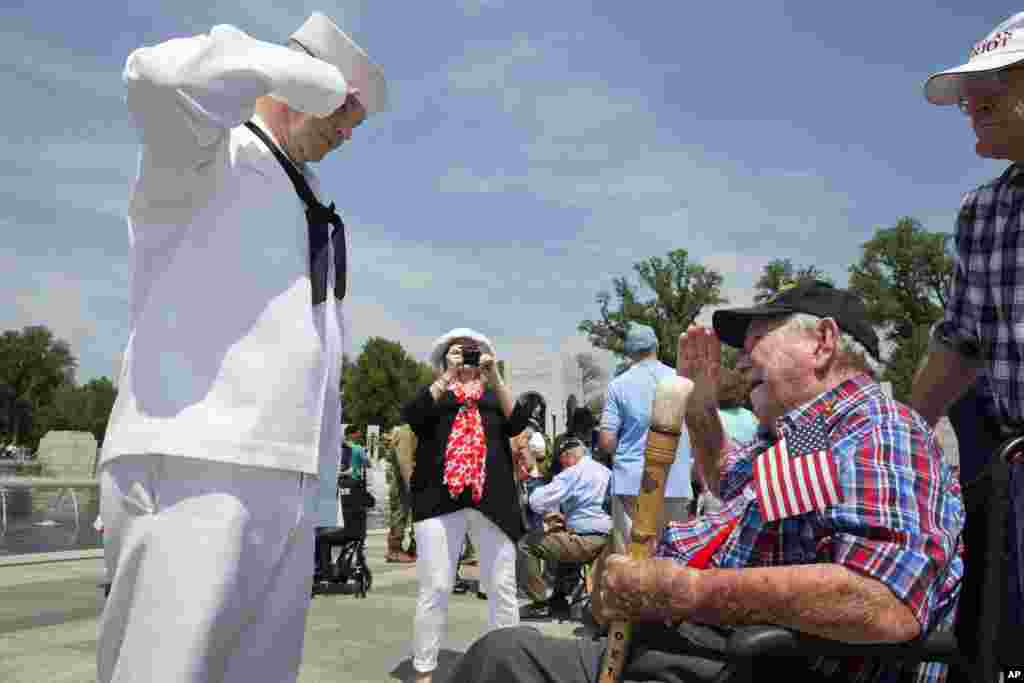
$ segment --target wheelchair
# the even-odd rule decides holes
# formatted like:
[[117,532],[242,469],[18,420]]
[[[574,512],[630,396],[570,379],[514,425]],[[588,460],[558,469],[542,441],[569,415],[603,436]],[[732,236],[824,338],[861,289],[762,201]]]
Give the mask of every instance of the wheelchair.
[[[377,502],[367,489],[365,481],[342,475],[338,480],[338,494],[341,501],[344,523],[343,527],[318,527],[316,531],[315,566],[312,594],[332,592],[334,588],[342,589],[350,583],[354,584],[356,596],[364,598],[372,586],[373,576],[366,559],[367,513]],[[340,553],[336,561],[332,561],[332,550],[340,547]]]

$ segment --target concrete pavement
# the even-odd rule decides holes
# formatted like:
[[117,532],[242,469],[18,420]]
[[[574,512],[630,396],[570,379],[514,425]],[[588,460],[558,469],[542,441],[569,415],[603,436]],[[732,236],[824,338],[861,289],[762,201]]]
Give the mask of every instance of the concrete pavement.
[[[56,562],[0,565],[0,681],[7,683],[94,683],[97,618],[102,606],[102,595],[97,585],[103,578],[103,560],[84,552],[81,556],[55,556]],[[394,683],[413,679],[409,656],[417,587],[414,565],[388,564],[384,561],[386,538],[382,532],[371,532],[368,538],[368,559],[374,576],[372,589],[365,600],[344,593],[314,596],[308,616],[303,662],[298,683]],[[451,597],[448,628],[434,682],[443,683],[451,666],[486,627],[486,603],[471,593]],[[576,622],[530,622],[546,633],[567,638],[583,632]],[[463,575],[475,579],[475,568],[465,568]]]

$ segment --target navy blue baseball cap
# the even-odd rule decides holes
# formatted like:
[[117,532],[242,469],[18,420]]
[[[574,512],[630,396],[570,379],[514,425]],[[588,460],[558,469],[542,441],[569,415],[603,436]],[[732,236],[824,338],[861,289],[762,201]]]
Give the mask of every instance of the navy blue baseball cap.
[[829,283],[810,279],[787,288],[770,300],[760,305],[747,308],[720,310],[713,313],[712,322],[715,331],[721,341],[730,346],[742,349],[749,325],[753,319],[780,317],[797,313],[804,313],[823,318],[832,318],[841,330],[860,342],[875,358],[879,360],[879,341],[863,301],[858,296],[846,290],[837,289]]

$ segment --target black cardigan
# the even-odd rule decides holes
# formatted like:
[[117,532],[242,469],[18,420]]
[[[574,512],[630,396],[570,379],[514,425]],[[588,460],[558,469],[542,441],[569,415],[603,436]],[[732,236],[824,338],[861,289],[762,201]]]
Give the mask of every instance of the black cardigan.
[[469,507],[477,509],[500,528],[515,543],[524,533],[513,469],[509,439],[525,429],[530,414],[518,401],[510,417],[506,420],[495,392],[488,387],[478,403],[487,447],[485,466],[486,475],[482,498],[478,504],[473,502],[470,487],[466,487],[458,497],[453,499],[443,481],[445,450],[455,417],[461,406],[449,390],[435,402],[428,387],[424,387],[403,409],[403,419],[410,425],[418,440],[411,483],[413,521],[421,521]]

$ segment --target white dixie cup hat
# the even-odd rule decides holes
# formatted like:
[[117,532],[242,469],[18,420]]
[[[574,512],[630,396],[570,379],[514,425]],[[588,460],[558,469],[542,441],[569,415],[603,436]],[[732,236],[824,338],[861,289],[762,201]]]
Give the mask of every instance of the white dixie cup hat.
[[982,40],[974,45],[968,53],[968,60],[965,64],[931,75],[925,83],[924,92],[926,99],[933,104],[942,105],[958,104],[961,98],[962,86],[965,79],[975,75],[994,72],[1024,60],[1024,12],[1020,12],[1002,22]]
[[345,33],[328,17],[320,12],[314,12],[298,30],[290,36],[289,45],[296,47],[310,55],[337,67],[351,87],[358,90],[357,98],[366,110],[368,116],[388,109],[387,87],[382,67],[370,61],[366,52]]

